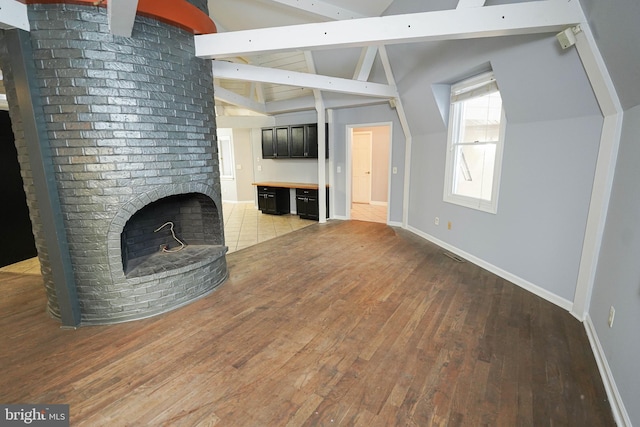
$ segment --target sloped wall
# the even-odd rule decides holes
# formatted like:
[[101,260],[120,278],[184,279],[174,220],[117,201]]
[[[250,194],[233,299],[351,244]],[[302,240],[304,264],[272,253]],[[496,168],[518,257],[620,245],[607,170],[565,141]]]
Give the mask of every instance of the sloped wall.
[[[574,296],[603,118],[576,51],[561,51],[553,34],[536,35],[391,46],[387,48],[412,133],[411,165],[408,226],[425,236],[451,246],[491,266],[496,270],[569,310]],[[432,86],[452,83],[489,63],[495,72],[506,110],[507,126],[498,212],[494,215],[443,202],[444,177],[447,136],[446,124],[436,102]],[[393,164],[400,169],[392,179],[391,198],[395,221],[402,220],[402,180],[404,173],[404,136],[399,126],[394,128]],[[337,141],[343,140],[344,127],[363,117],[374,117],[378,120],[397,120],[395,111],[386,106],[335,111],[335,117],[340,126],[334,130]],[[434,217],[440,217],[440,226],[435,225]],[[334,169],[341,160],[337,156]],[[451,231],[445,226],[452,222]]]

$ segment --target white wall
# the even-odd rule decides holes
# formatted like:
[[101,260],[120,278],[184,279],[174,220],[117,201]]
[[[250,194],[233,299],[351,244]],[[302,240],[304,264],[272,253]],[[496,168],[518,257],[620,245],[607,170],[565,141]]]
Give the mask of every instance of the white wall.
[[252,129],[234,129],[233,132],[235,172],[236,178],[237,201],[241,202],[254,201],[255,193],[252,183],[254,178],[253,163],[254,154],[252,140]]
[[[640,393],[640,372],[637,368],[640,352],[640,163],[640,106],[625,111],[623,128],[612,192],[594,286],[589,314],[608,365],[613,376],[612,380],[625,403],[630,421],[636,425],[640,425],[640,408],[637,404]],[[608,328],[609,309],[612,305],[615,309],[614,327]]]
[[391,130],[389,126],[372,126],[368,127],[355,128],[354,131],[363,131],[372,133],[371,185],[371,203],[382,203],[386,204],[388,200],[389,167],[390,135]]
[[390,208],[389,222],[400,224],[402,220],[402,216],[404,180],[404,169],[405,139],[395,110],[390,107],[388,102],[377,106],[334,110],[334,125],[330,128],[332,145],[331,149],[332,155],[334,202],[334,212],[337,217],[344,218],[348,217],[347,190],[348,179],[345,173],[347,169],[347,125],[361,125],[371,123],[392,122],[391,167],[397,167],[398,173],[391,175],[388,200]]
[[[569,309],[574,296],[602,124],[602,115],[576,51],[561,51],[553,34],[424,44],[420,53],[408,56],[407,46],[389,47],[389,53],[413,135],[408,226],[485,262],[549,299]],[[433,85],[450,84],[489,64],[495,72],[505,107],[507,123],[498,211],[495,215],[443,202],[444,172],[447,129],[432,89]],[[440,227],[433,224],[436,216],[440,218]],[[452,230],[445,227],[451,220]]]
[[[423,61],[418,54],[407,58],[404,46],[389,47],[395,74],[401,78],[399,89],[413,135],[409,197],[409,227],[484,262],[512,279],[569,310],[574,296],[603,118],[577,54],[561,52],[553,34],[455,43],[456,49],[439,51],[438,61],[429,61],[434,52],[433,46],[425,46]],[[494,215],[443,202],[444,170],[447,135],[444,121],[435,101],[431,85],[452,82],[488,62],[493,66],[504,101],[508,119],[498,212]],[[345,175],[336,172],[339,166],[344,172],[346,163],[345,130],[347,125],[393,120],[392,165],[398,167],[398,173],[391,178],[390,199],[391,221],[401,223],[402,211],[405,141],[394,110],[384,103],[378,106],[336,110],[333,134],[335,140],[333,169],[336,187],[335,214],[345,215]],[[441,220],[439,228],[433,223],[436,216]],[[452,230],[445,227],[451,220]]]
[[231,138],[233,152],[234,174],[234,179],[225,178],[221,178],[222,201],[233,203],[240,202],[254,202],[254,190],[251,185],[253,181],[253,148],[250,129],[243,129],[217,128],[217,135]]
[[[610,388],[614,394],[621,419],[629,425],[640,425],[640,407],[637,403],[640,395],[640,371],[637,366],[640,355],[640,267],[640,81],[640,51],[637,47],[640,42],[640,3],[636,0],[618,0],[614,8],[608,3],[595,0],[581,0],[597,43],[624,110],[623,126],[612,191],[589,311],[589,320],[593,325],[598,354],[606,367]],[[609,310],[612,305],[615,309],[615,319],[612,329],[608,325]]]
[[[238,200],[236,180],[227,178],[220,178],[221,188],[221,197],[223,202],[234,202]],[[228,128],[217,128],[216,132],[219,140],[222,137],[226,137],[230,138],[232,142],[232,147],[234,142],[233,134],[233,130]],[[218,151],[221,149],[218,145]]]
[[[563,303],[567,308],[574,296],[594,170],[602,119],[598,116],[558,121],[508,125],[503,158],[502,180],[497,214],[491,214],[443,202],[444,174],[446,147],[446,134],[415,135],[412,156],[409,225],[564,299]],[[435,216],[440,218],[440,226],[434,224]],[[452,229],[448,231],[446,224],[452,221]]]

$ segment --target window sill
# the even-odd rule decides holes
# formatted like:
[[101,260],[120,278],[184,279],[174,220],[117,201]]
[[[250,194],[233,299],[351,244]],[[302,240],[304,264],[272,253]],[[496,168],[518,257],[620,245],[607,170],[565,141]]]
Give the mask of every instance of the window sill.
[[493,202],[484,200],[476,199],[468,197],[455,195],[445,195],[443,201],[449,203],[454,204],[476,210],[492,214],[497,214],[497,205]]

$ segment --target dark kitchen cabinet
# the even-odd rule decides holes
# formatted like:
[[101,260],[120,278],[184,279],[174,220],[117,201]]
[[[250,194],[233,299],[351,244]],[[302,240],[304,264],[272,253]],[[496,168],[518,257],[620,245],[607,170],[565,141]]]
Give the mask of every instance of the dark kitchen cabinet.
[[[305,158],[318,159],[318,137],[317,124],[313,123],[312,124],[294,125],[262,129],[262,157],[275,159],[284,158]],[[328,158],[328,124],[327,127],[325,145],[325,157]]]
[[[318,191],[317,189],[302,189],[298,188],[296,191],[296,206],[297,214],[302,218],[306,219],[319,220],[319,214]],[[328,218],[329,208],[329,196],[327,188],[326,207],[326,215]]]
[[266,186],[257,186],[258,206],[261,213],[278,215],[285,214],[290,212],[290,206],[289,189],[287,188],[272,187]]
[[318,149],[317,126],[316,124],[308,124],[304,125],[290,126],[291,156],[293,158],[318,158]]
[[275,151],[274,144],[275,140],[274,135],[274,128],[262,128],[262,158],[275,158]]
[[276,153],[276,158],[284,158],[289,157],[289,127],[277,127],[275,130],[275,135],[276,139],[275,143]]
[[278,127],[276,128],[262,128],[262,158],[289,158],[289,127]]
[[290,126],[291,158],[298,158],[305,157],[305,153],[306,149],[305,144],[305,126],[303,125]]

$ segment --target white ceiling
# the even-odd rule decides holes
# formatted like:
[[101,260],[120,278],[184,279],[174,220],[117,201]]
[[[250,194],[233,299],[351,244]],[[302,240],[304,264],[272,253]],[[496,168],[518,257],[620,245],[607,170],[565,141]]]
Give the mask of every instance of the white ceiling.
[[[329,10],[317,8],[318,4],[324,4],[356,13],[361,16],[380,16],[394,0],[323,0],[319,1],[305,0],[209,0],[208,4],[210,15],[218,27],[219,32],[274,27],[328,21],[329,18],[321,16],[310,10]],[[287,4],[296,5],[294,7]]]
[[[339,91],[341,105],[334,105],[329,108],[393,101],[397,104],[402,102],[396,87],[406,73],[405,62],[411,63],[418,54],[422,64],[438,63],[438,45],[448,40],[530,34],[556,31],[578,22],[575,2],[522,0],[209,0],[210,15],[217,25],[220,34],[209,36],[196,36],[196,54],[201,57],[214,59],[214,80],[218,115],[245,115],[248,109],[270,115],[294,111],[315,109],[314,99],[333,100]],[[377,85],[377,91],[362,87],[361,82]],[[221,61],[237,63],[230,67],[215,66]],[[433,47],[434,55],[423,56],[428,46]],[[331,90],[339,86],[343,89],[353,82],[353,87],[346,90]],[[399,49],[405,52],[403,56],[391,55]],[[380,97],[380,93],[389,94],[389,89],[396,93]],[[365,60],[365,52],[374,53]]]
[[[420,63],[436,63],[439,55],[424,57],[425,47],[438,45],[438,40],[446,40],[536,33],[555,30],[558,25],[574,22],[571,3],[560,1],[532,1],[516,9],[507,7],[507,14],[499,7],[482,7],[505,3],[520,3],[524,0],[208,0],[210,15],[218,27],[218,34],[196,37],[196,55],[205,58],[220,58],[214,61],[214,79],[218,115],[232,116],[254,114],[275,115],[286,112],[314,109],[319,98],[330,108],[386,102],[390,100],[401,102],[396,86],[396,77],[401,85],[406,74],[404,63],[414,61],[415,52],[422,52]],[[129,0],[110,0],[109,18],[113,33],[131,31]],[[230,47],[226,56],[199,52],[198,37],[215,49]],[[231,62],[243,78],[232,69],[222,70],[222,61]],[[500,27],[504,22],[505,13],[510,17],[507,28]],[[253,38],[244,36],[244,30],[253,31]],[[400,56],[393,54],[398,50],[406,52]],[[251,48],[242,48],[249,40]]]
[[[219,32],[237,31],[332,21],[334,16],[345,17],[380,17],[394,0],[212,0],[208,0],[209,12],[217,27]],[[322,62],[315,59],[311,65],[303,51],[237,57],[228,59],[233,62],[306,73],[317,71],[323,75],[344,78],[352,78],[362,49],[356,48],[327,51],[321,52]],[[313,90],[306,88],[265,83],[259,84],[227,79],[215,79],[215,85],[254,101],[262,103],[269,103],[297,98],[313,98]],[[221,99],[216,99],[218,114],[227,115],[244,115],[249,114],[247,110],[233,105]]]

